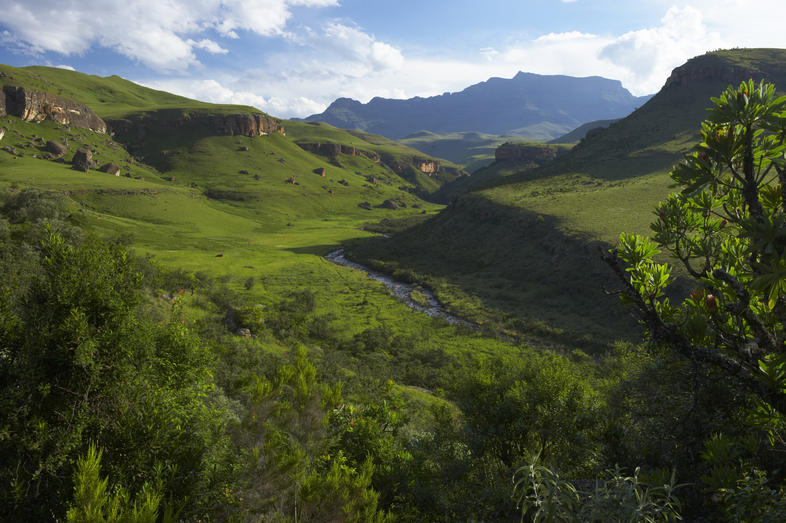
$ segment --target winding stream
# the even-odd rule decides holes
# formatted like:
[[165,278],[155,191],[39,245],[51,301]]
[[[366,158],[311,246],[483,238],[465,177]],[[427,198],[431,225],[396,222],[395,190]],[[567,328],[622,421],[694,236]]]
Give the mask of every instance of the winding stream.
[[[432,317],[442,317],[451,324],[458,324],[472,327],[474,324],[456,316],[449,314],[429,290],[415,284],[409,284],[398,281],[383,273],[368,268],[345,258],[343,248],[324,255],[325,259],[339,265],[356,269],[365,272],[370,278],[382,282],[393,294],[399,300],[412,309],[422,312]],[[429,305],[425,306],[414,301],[411,296],[413,291],[419,292],[428,299]]]

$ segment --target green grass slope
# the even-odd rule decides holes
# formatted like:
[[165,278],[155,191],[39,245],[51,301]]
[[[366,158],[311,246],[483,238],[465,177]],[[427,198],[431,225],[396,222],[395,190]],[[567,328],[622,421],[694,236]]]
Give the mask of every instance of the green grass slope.
[[213,104],[190,99],[162,91],[147,88],[117,76],[103,77],[53,67],[33,66],[19,68],[0,64],[0,86],[9,85],[19,86],[49,93],[86,104],[104,119],[122,118],[134,113],[164,109],[194,110],[211,114],[233,112],[261,112],[255,108],[244,106]]
[[[413,271],[424,281],[447,285],[441,294],[449,304],[479,318],[505,317],[501,311],[515,311],[515,317],[503,322],[507,328],[515,327],[518,320],[524,331],[543,320],[561,335],[580,339],[585,335],[602,344],[630,330],[624,309],[604,290],[613,290],[594,250],[611,246],[622,231],[646,233],[653,218],[652,207],[670,192],[669,169],[697,142],[699,126],[713,97],[730,84],[736,84],[748,78],[767,80],[786,90],[786,49],[722,50],[697,57],[674,71],[662,90],[643,107],[576,146],[568,153],[538,169],[523,170],[499,163],[486,169],[487,184],[475,192],[458,199],[439,216],[384,243],[376,241],[355,247],[355,256],[402,272]],[[441,245],[455,245],[454,250]]]

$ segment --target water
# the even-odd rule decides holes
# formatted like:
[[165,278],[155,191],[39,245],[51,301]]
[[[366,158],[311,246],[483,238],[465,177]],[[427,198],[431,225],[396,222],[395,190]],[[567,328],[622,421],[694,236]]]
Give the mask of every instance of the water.
[[[400,282],[383,273],[368,268],[345,258],[343,248],[326,254],[325,259],[337,264],[365,272],[370,278],[382,282],[392,293],[397,299],[412,309],[422,312],[432,317],[440,317],[452,324],[458,324],[472,326],[470,322],[446,312],[444,308],[428,289],[423,288],[418,285]],[[414,301],[411,297],[412,290],[417,290],[428,299],[429,305],[425,306]]]

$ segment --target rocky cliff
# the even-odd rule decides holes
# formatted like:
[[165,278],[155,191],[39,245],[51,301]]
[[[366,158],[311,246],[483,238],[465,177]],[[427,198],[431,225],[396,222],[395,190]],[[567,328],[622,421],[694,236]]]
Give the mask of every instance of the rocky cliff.
[[27,121],[38,122],[46,120],[52,120],[64,125],[69,125],[80,128],[86,128],[99,133],[104,133],[108,130],[106,123],[88,107],[84,104],[58,97],[49,93],[31,90],[27,88],[5,85],[0,93],[0,116],[7,115],[17,116]]
[[111,131],[122,139],[133,142],[144,140],[153,128],[157,133],[175,130],[181,131],[192,130],[205,135],[229,135],[262,136],[274,133],[285,134],[285,129],[279,120],[263,113],[229,114],[216,114],[196,112],[186,112],[175,109],[169,109],[135,114],[121,120],[110,120],[108,124]]
[[664,89],[677,85],[685,86],[693,82],[720,82],[724,83],[737,84],[745,79],[757,76],[756,71],[750,68],[737,65],[727,64],[702,64],[701,62],[694,60],[674,69],[664,85]]

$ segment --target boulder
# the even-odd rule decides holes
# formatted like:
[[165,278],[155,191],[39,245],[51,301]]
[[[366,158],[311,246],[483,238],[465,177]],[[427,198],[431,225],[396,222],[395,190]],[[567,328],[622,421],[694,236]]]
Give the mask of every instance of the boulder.
[[79,149],[75,154],[72,163],[74,169],[84,172],[88,172],[91,167],[93,167],[92,154],[91,150],[85,149]]
[[370,203],[368,202],[361,202],[359,205],[360,208],[367,210],[372,210],[372,207]]
[[104,165],[100,168],[101,171],[112,175],[119,176],[120,174],[120,167],[114,163],[112,162],[111,162]]
[[321,167],[319,168],[318,168],[313,171],[314,173],[323,177],[327,176],[326,175],[326,168],[322,167]]
[[240,170],[239,169],[239,174],[243,174],[247,175],[250,174],[248,170],[244,169]]
[[238,151],[243,152],[249,151],[249,150],[248,146],[242,146],[238,148]]
[[385,208],[395,210],[399,210],[400,206],[397,202],[391,199],[388,199],[383,202],[382,206]]
[[46,142],[45,148],[48,152],[57,157],[63,156],[67,151],[67,147],[58,141],[52,140]]
[[252,336],[250,329],[246,328],[239,328],[237,331],[237,335],[241,336],[245,338],[251,338]]

